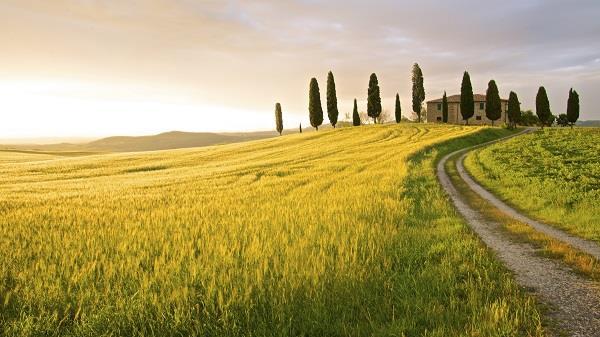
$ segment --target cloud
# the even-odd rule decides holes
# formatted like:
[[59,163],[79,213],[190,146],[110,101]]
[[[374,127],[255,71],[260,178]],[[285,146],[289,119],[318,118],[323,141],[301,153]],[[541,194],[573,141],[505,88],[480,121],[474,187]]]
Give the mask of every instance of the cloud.
[[562,112],[566,89],[576,87],[582,98],[582,118],[600,118],[600,96],[595,94],[600,90],[600,22],[600,4],[596,0],[492,1],[458,0],[453,2],[428,0],[417,2],[384,0],[364,1],[201,0],[109,1],[58,0],[50,2],[31,0],[4,0],[0,6],[0,30],[11,33],[0,36],[0,42],[4,47],[0,59],[3,69],[0,74],[3,78],[72,77],[79,81],[96,81],[149,88],[153,91],[189,96],[204,104],[220,105],[236,109],[263,110],[270,116],[274,101],[281,101],[288,116],[299,120],[306,119],[307,88],[310,77],[317,76],[323,88],[328,70],[335,72],[342,113],[350,110],[352,98],[365,99],[369,73],[376,72],[380,79],[385,104],[392,110],[394,93],[400,92],[404,112],[410,110],[410,67],[418,61],[423,68],[428,99],[438,96],[445,90],[449,93],[458,92],[463,70],[469,69],[477,92],[483,92],[490,78],[496,79],[503,95],[517,89],[524,107],[532,107],[537,87],[545,84],[556,112]]

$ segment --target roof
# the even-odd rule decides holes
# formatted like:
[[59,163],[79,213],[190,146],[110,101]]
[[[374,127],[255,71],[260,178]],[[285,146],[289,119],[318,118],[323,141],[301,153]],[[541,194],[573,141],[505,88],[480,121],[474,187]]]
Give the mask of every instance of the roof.
[[[447,96],[448,103],[460,103],[460,98],[461,96],[462,95],[459,94],[455,95]],[[475,94],[473,95],[474,99],[474,102],[486,102],[486,95],[479,94]],[[427,103],[442,103],[442,98],[441,98],[433,100],[427,101]],[[509,101],[506,99],[502,99],[501,97],[501,101]]]

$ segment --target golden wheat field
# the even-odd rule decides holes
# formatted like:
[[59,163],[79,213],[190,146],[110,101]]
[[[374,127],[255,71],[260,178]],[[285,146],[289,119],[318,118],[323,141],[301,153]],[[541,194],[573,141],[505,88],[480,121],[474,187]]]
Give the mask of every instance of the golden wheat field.
[[261,141],[193,149],[70,157],[1,152],[0,162],[0,335],[11,336],[507,336],[543,335],[538,311],[533,300],[520,290],[510,275],[459,218],[435,180],[434,163],[444,152],[505,135],[506,130],[486,128],[405,124],[356,127],[285,136]]

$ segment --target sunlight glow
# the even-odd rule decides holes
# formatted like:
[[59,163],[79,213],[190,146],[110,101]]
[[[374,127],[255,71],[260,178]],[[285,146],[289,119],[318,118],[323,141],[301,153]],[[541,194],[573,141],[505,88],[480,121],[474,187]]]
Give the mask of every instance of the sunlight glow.
[[180,97],[151,89],[120,86],[91,84],[83,82],[58,80],[54,81],[36,80],[38,81],[20,81],[0,82],[0,110],[2,114],[0,133],[5,138],[22,138],[44,136],[81,136],[138,135],[157,133],[174,130],[195,132],[206,131],[226,131],[257,130],[271,122],[271,115],[260,112],[203,104],[188,97]]

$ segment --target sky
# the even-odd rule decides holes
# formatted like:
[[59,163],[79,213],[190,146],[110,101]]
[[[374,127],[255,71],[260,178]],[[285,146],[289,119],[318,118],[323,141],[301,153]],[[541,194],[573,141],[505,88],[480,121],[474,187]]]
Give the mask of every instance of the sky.
[[285,128],[295,128],[299,123],[308,126],[308,85],[311,77],[318,78],[324,107],[327,72],[331,70],[335,75],[341,120],[351,111],[353,98],[357,98],[360,110],[365,110],[369,75],[374,72],[379,76],[384,110],[393,111],[395,94],[399,93],[404,114],[410,116],[411,66],[418,61],[424,73],[426,100],[439,98],[445,89],[449,95],[459,93],[462,73],[469,70],[475,93],[484,93],[489,79],[495,79],[504,99],[511,90],[517,93],[524,109],[533,109],[538,86],[545,85],[554,114],[565,112],[568,90],[572,87],[580,93],[582,119],[600,119],[600,0],[411,1],[375,0],[366,1],[266,0],[0,0],[0,138],[55,137],[87,137],[149,134],[173,130],[190,131],[229,131],[274,129],[274,103],[282,103]]

